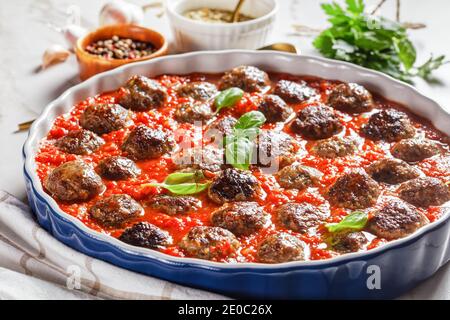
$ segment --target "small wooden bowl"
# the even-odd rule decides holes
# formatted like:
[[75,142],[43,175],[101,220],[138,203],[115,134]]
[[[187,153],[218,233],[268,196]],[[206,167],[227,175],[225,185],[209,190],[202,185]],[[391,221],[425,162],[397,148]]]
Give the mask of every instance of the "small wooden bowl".
[[[168,46],[166,39],[159,33],[153,30],[140,26],[129,24],[120,24],[116,25],[110,25],[102,27],[86,35],[78,40],[75,47],[75,51],[79,65],[79,71],[81,80],[85,80],[90,77],[98,73],[113,69],[124,64],[151,59],[157,57],[167,54]],[[106,59],[89,53],[85,50],[86,46],[96,41],[110,39],[115,35],[124,38],[129,38],[135,40],[143,41],[152,43],[155,47],[156,51],[150,55],[144,57],[133,59]]]

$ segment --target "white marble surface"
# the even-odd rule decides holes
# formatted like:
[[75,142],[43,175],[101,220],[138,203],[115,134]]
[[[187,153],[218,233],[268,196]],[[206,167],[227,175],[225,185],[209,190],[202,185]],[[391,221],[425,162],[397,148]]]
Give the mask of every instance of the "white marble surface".
[[[47,104],[58,96],[66,89],[79,82],[77,74],[77,63],[73,56],[66,62],[43,71],[38,71],[42,54],[49,45],[56,43],[64,43],[62,36],[45,25],[49,22],[60,26],[65,24],[67,8],[74,4],[80,8],[82,16],[82,23],[87,27],[94,28],[97,24],[97,16],[100,8],[105,0],[25,0],[5,1],[1,0],[0,7],[0,140],[2,158],[0,164],[0,190],[4,190],[24,200],[25,192],[22,174],[21,148],[27,133],[15,133],[18,123],[35,118]],[[402,21],[427,23],[426,29],[411,32],[411,36],[418,50],[418,62],[426,61],[432,51],[436,54],[446,54],[450,59],[450,43],[446,34],[450,26],[448,15],[450,8],[450,0],[402,0]],[[293,43],[305,54],[316,54],[311,45],[312,38],[293,36],[291,25],[297,23],[319,28],[327,25],[317,0],[279,0],[281,8],[276,28],[271,41],[287,41]],[[450,299],[450,267],[448,264],[435,276],[403,297],[405,298],[442,299]],[[439,102],[444,106],[450,108],[450,63],[436,72],[437,82],[430,84],[418,80],[416,85],[420,90]],[[148,11],[146,15],[145,25],[152,27],[171,37],[165,17],[158,18],[154,15],[159,11]],[[395,17],[395,0],[388,0],[381,11],[384,15]],[[379,0],[367,0],[368,5],[374,6]],[[146,0],[133,0],[138,4],[147,4]]]

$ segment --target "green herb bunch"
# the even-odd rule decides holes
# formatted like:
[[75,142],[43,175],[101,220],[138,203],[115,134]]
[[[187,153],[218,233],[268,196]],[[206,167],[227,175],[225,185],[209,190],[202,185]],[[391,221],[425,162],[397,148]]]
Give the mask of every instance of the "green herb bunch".
[[412,82],[412,78],[416,76],[429,80],[433,71],[446,63],[444,54],[436,58],[431,57],[425,64],[415,67],[416,57],[416,49],[408,37],[407,31],[401,24],[382,17],[366,14],[363,0],[346,0],[347,9],[334,2],[321,5],[327,15],[332,26],[321,33],[314,41],[314,46],[325,56],[329,58],[351,62],[365,67],[383,72],[403,81]]

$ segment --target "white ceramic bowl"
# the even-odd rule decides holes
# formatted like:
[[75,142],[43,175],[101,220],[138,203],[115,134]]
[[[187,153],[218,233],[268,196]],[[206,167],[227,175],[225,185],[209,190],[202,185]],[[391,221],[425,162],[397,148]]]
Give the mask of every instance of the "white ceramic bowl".
[[181,15],[186,11],[205,7],[216,9],[233,10],[238,0],[166,0],[165,6],[174,36],[177,49],[182,52],[204,50],[239,49],[257,49],[267,44],[268,37],[273,28],[278,8],[277,0],[247,0],[242,7],[241,13],[255,17],[255,19],[243,22],[235,23],[209,23],[192,20]]

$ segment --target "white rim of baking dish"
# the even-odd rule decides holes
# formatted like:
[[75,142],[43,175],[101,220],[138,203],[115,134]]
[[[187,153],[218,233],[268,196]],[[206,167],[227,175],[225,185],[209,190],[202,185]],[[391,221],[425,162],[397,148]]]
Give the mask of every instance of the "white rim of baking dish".
[[204,21],[200,21],[187,18],[175,10],[174,6],[178,4],[174,2],[184,1],[182,0],[177,0],[175,1],[166,1],[165,7],[167,12],[185,23],[204,27],[206,26],[211,29],[236,29],[250,25],[257,25],[259,22],[272,19],[277,13],[279,9],[278,0],[268,0],[273,2],[273,8],[267,13],[263,15],[253,19],[246,21],[235,23],[209,23]]
[[404,88],[432,104],[450,119],[450,114],[435,101],[427,97],[411,85],[402,82],[380,72],[367,69],[360,66],[345,62],[319,57],[269,51],[241,50],[223,50],[221,51],[200,51],[176,55],[166,56],[140,62],[131,63],[97,75],[67,90],[56,99],[47,105],[41,114],[33,123],[23,149],[25,161],[24,166],[25,171],[31,182],[33,190],[43,200],[64,220],[71,222],[75,227],[96,240],[104,241],[120,249],[132,254],[154,259],[164,263],[176,265],[184,265],[188,264],[195,267],[220,270],[221,269],[235,269],[274,270],[289,269],[305,267],[315,267],[335,265],[352,260],[365,259],[373,255],[377,255],[403,245],[420,237],[448,219],[450,214],[450,208],[446,206],[444,214],[437,220],[421,228],[407,237],[391,241],[376,248],[367,251],[350,253],[327,259],[321,260],[294,261],[275,264],[266,264],[254,262],[242,262],[225,263],[186,257],[176,257],[150,249],[133,246],[125,243],[109,235],[90,229],[78,219],[62,211],[54,199],[44,191],[40,180],[35,169],[35,151],[42,138],[37,138],[38,128],[44,123],[50,120],[54,122],[55,118],[48,117],[52,108],[62,103],[75,92],[87,88],[105,77],[112,77],[133,66],[146,64],[151,65],[167,60],[181,60],[191,57],[206,55],[219,57],[223,55],[233,54],[279,56],[286,59],[295,59],[300,57],[312,63],[318,63],[328,68],[342,68],[388,82],[393,85]]

